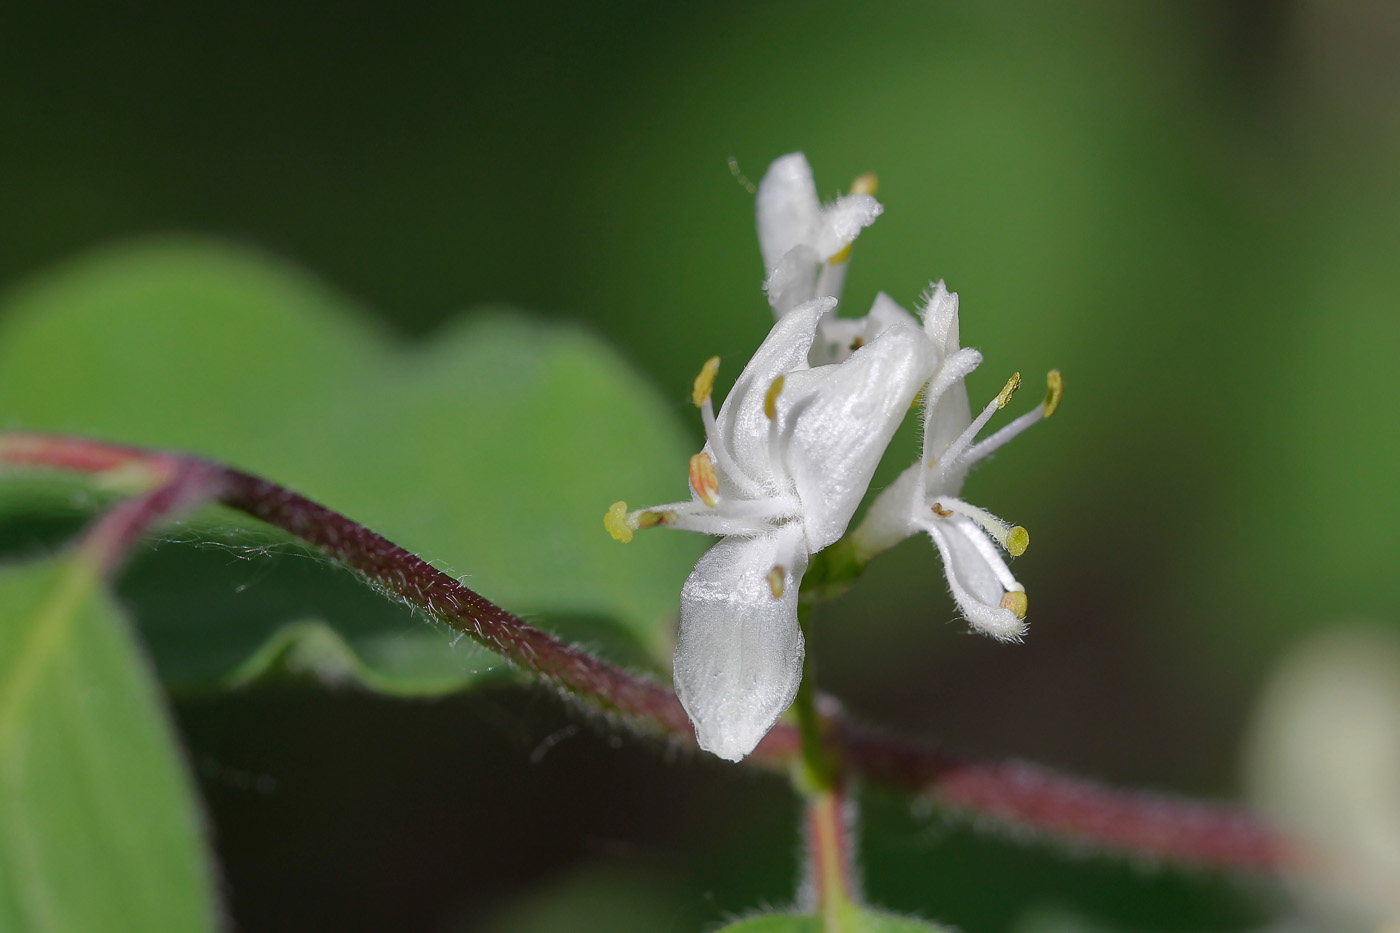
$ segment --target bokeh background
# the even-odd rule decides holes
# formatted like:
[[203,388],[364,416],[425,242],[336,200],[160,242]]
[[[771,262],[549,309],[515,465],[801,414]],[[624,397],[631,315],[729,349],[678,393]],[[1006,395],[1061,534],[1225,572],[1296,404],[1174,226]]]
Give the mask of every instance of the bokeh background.
[[[1068,394],[1060,412],[972,477],[967,497],[1031,529],[1034,544],[1016,568],[1031,596],[1031,638],[1014,648],[967,635],[957,623],[928,541],[910,541],[874,566],[852,595],[823,615],[813,648],[824,686],[859,714],[967,752],[1023,757],[1119,782],[1229,799],[1240,795],[1240,750],[1252,701],[1276,659],[1308,632],[1356,619],[1396,625],[1397,421],[1391,400],[1400,348],[1400,14],[1385,2],[704,4],[527,0],[510,5],[183,4],[10,3],[0,15],[0,284],[9,288],[88,249],[153,234],[194,233],[250,245],[302,266],[357,300],[402,339],[428,343],[466,309],[511,306],[585,325],[617,347],[672,404],[681,429],[700,435],[685,393],[702,359],[719,352],[733,373],[769,327],[749,195],[728,165],[755,180],[774,156],[805,150],[828,197],[864,170],[879,173],[886,213],[856,244],[846,306],[859,311],[881,288],[908,306],[938,277],[962,295],[963,340],[986,353],[972,396],[989,398],[1011,371],[1064,370]],[[512,686],[427,702],[301,685],[179,698],[175,713],[205,800],[229,911],[239,929],[699,930],[745,908],[790,902],[797,870],[796,805],[781,781],[604,737],[542,691]],[[865,794],[867,887],[874,900],[979,931],[1073,929],[1221,930],[1264,923],[1275,903],[1267,887],[1116,862],[1038,842],[990,837],[905,800]],[[172,575],[209,573],[230,587],[295,576],[287,587],[344,601],[343,581],[324,568],[171,556],[174,546],[134,567],[123,591],[139,617]],[[888,479],[917,449],[906,431],[881,475]],[[598,514],[625,490],[598,489]],[[508,438],[482,456],[510,457]]]

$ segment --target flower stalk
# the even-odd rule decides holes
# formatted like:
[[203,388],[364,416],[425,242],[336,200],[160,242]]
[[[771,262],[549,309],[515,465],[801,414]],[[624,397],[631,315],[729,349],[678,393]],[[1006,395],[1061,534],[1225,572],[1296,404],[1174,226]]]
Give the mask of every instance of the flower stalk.
[[[804,797],[809,884],[815,913],[821,919],[823,933],[846,933],[850,930],[858,891],[850,827],[846,817],[846,802],[840,758],[828,742],[827,727],[818,710],[813,661],[809,652],[804,660],[803,678],[793,709],[801,739],[801,760],[794,773],[794,784]],[[805,636],[810,639],[811,603],[805,602],[799,606],[799,618]]]

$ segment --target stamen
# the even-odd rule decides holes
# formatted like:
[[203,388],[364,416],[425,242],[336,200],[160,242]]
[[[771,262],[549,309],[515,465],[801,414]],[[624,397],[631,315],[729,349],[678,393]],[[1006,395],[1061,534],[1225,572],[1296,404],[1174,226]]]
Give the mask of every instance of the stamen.
[[932,510],[938,517],[949,517],[955,514],[960,514],[973,520],[1008,552],[1013,556],[1021,556],[1029,546],[1029,533],[1023,526],[1012,525],[989,512],[959,499],[945,498],[932,504]]
[[[1014,393],[1014,386],[1019,386],[1019,373],[1011,378],[1002,390],[946,449],[942,454],[942,464],[939,475],[940,479],[951,469],[959,465],[959,461],[977,435],[995,413],[1004,405],[1003,397],[1010,398],[1009,393]],[[932,458],[929,466],[932,468]]]
[[766,577],[772,596],[775,600],[782,598],[785,588],[785,568],[776,564],[771,568]]
[[633,526],[629,521],[626,501],[617,501],[612,504],[607,511],[604,518],[604,526],[614,540],[624,543],[629,543],[633,537]]
[[693,402],[697,408],[702,408],[711,397],[715,380],[720,366],[720,356],[713,356],[707,360],[694,381],[692,396]]
[[689,464],[689,480],[691,488],[695,493],[707,506],[714,507],[718,500],[719,485],[713,461],[709,454],[702,452],[691,456]]
[[1022,380],[1019,372],[1015,372],[1009,379],[999,394],[997,395],[996,400],[998,410],[1005,408],[1016,391],[1020,388]]
[[878,190],[878,176],[874,173],[864,173],[856,178],[852,183],[849,193],[853,195],[868,195],[873,196],[877,194]]
[[766,394],[764,402],[764,412],[766,417],[773,422],[776,418],[776,404],[778,397],[782,390],[785,379],[785,374],[779,374],[772,382]]
[[1004,593],[1000,602],[1000,607],[1010,611],[1019,619],[1024,619],[1028,609],[1028,597],[1024,590],[1015,590]]
[[970,465],[984,458],[1011,440],[1032,425],[1050,416],[1058,408],[1063,395],[1063,381],[1059,370],[1052,370],[1047,375],[1047,395],[1044,402],[1031,411],[1020,416],[987,438],[971,447],[962,459],[965,464]]
[[[714,413],[712,399],[708,393],[698,404],[701,410],[703,424],[708,444],[719,467],[734,483],[740,487],[745,495],[756,496],[760,491],[760,486],[742,470],[730,455],[720,436]],[[713,357],[705,365],[696,381],[697,391],[700,387],[700,382],[713,362],[715,372],[718,368],[718,357]],[[713,389],[713,376],[706,388]]]
[[1047,375],[1047,394],[1043,406],[1043,417],[1048,418],[1053,415],[1062,400],[1063,392],[1063,379],[1059,370],[1051,370]]

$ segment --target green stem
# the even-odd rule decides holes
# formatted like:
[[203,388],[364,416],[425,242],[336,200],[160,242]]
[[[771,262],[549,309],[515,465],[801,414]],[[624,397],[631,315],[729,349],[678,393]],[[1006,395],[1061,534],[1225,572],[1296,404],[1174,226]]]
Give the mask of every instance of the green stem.
[[[823,933],[850,933],[855,912],[854,887],[852,880],[852,854],[846,818],[840,766],[827,740],[825,725],[817,709],[814,668],[810,650],[804,658],[803,678],[794,706],[801,742],[801,760],[795,782],[805,798],[806,808],[805,820],[810,862],[810,879],[815,893],[817,914],[822,920]],[[799,607],[799,620],[806,638],[810,639],[811,606],[803,602]]]

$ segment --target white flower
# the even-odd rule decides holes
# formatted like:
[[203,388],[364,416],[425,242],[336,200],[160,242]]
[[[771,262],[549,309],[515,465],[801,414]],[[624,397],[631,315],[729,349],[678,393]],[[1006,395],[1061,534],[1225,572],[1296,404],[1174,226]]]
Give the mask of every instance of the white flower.
[[[824,207],[820,202],[810,166],[801,152],[780,157],[769,168],[757,189],[756,209],[758,233],[767,276],[764,286],[775,315],[780,318],[793,308],[819,297],[841,298],[852,241],[884,210],[874,197],[876,176],[867,174],[856,179],[849,194]],[[913,317],[882,292],[865,319],[837,318],[832,311],[823,316],[809,355],[813,365],[842,361],[894,322],[915,326]]]
[[1303,929],[1334,931],[1400,930],[1400,762],[1400,637],[1384,626],[1350,624],[1315,634],[1294,648],[1276,668],[1260,698],[1246,744],[1246,785],[1251,803],[1306,846],[1304,869],[1283,880],[1298,901]]
[[696,381],[694,398],[705,423],[707,443],[690,463],[691,500],[632,512],[616,502],[604,522],[616,538],[629,541],[635,529],[660,525],[725,536],[702,557],[683,588],[680,629],[674,668],[675,687],[693,722],[699,746],[734,762],[747,755],[793,701],[801,677],[804,643],[797,616],[798,592],[810,555],[840,539],[865,492],[877,464],[918,389],[928,380],[935,360],[927,338],[914,327],[891,326],[840,364],[811,367],[806,360],[820,318],[836,304],[830,297],[799,304],[779,320],[738,379],[716,417],[710,397],[719,359],[711,359]]
[[936,350],[939,364],[925,391],[924,445],[921,460],[912,466],[874,502],[865,520],[852,536],[858,556],[864,561],[919,530],[930,535],[941,557],[949,587],[963,617],[977,629],[1000,640],[1019,640],[1026,630],[1027,596],[998,552],[999,547],[1018,557],[1030,542],[1027,531],[957,497],[970,468],[1030,426],[1054,413],[1063,392],[1059,371],[1049,373],[1047,398],[1039,406],[980,442],[975,438],[995,412],[1005,406],[1021,383],[1018,372],[974,420],[964,380],[983,361],[979,351],[959,347],[957,295],[938,282],[924,310],[924,330]]

